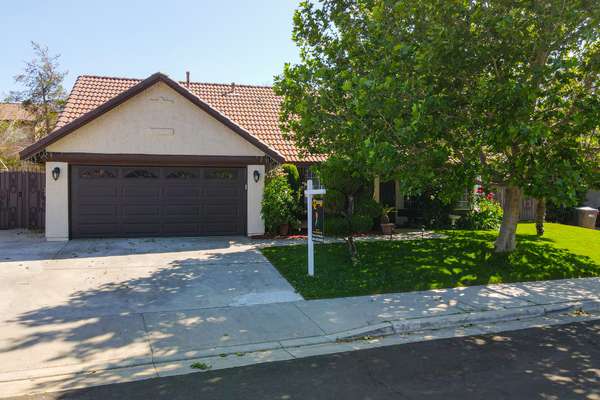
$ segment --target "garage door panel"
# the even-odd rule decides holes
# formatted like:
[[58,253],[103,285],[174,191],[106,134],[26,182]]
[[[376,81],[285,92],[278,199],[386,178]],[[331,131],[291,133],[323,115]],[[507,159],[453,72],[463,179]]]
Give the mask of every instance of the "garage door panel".
[[164,187],[164,195],[166,199],[175,200],[183,198],[194,200],[199,200],[201,197],[201,190],[200,188],[180,186],[175,187],[171,186]]
[[156,223],[129,223],[125,224],[121,224],[121,230],[125,236],[143,235],[146,236],[161,236],[162,232],[161,225]]
[[239,189],[234,187],[205,187],[204,190],[204,197],[211,199],[233,198],[238,197]]
[[236,235],[245,233],[246,213],[245,170],[241,168],[123,167],[101,166],[71,166],[71,233],[73,237],[111,237],[197,235]]
[[224,217],[240,217],[241,210],[233,204],[207,204],[204,209],[207,220],[213,220],[218,219]]
[[180,222],[176,223],[168,223],[164,224],[164,230],[165,234],[178,235],[186,235],[184,234],[193,235],[197,235],[200,229],[200,224],[196,223],[191,223]]
[[159,199],[161,196],[161,189],[156,182],[151,185],[141,185],[137,184],[128,186],[125,182],[121,192],[123,199],[131,199],[146,198]]
[[184,204],[180,205],[168,205],[164,207],[164,218],[175,217],[196,217],[200,218],[200,207],[196,204],[197,205],[191,204]]
[[98,185],[82,185],[79,189],[77,194],[81,200],[88,200],[90,199],[98,201],[97,198],[116,198],[118,195],[118,189],[113,185],[109,185],[102,184]]
[[212,234],[217,235],[234,235],[238,234],[239,230],[239,225],[235,223],[227,223],[207,222],[204,226],[208,232],[212,232]]
[[77,215],[81,216],[90,217],[96,216],[103,217],[112,216],[116,218],[117,214],[117,208],[115,205],[107,204],[81,204],[77,211]]
[[126,204],[121,207],[123,217],[146,216],[150,217],[154,216],[159,217],[161,212],[161,207],[155,204],[145,205],[134,205]]

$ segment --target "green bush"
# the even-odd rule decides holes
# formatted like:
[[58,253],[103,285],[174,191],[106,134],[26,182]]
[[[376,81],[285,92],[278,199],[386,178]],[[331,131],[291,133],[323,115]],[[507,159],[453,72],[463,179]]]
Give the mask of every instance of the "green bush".
[[269,172],[267,176],[262,203],[262,209],[261,211],[267,232],[272,233],[277,233],[281,225],[288,224],[295,225],[296,221],[295,216],[295,211],[298,203],[294,197],[293,191],[282,168],[278,167]]
[[371,193],[367,193],[369,194],[360,196],[356,204],[355,213],[359,215],[368,216],[372,219],[377,218],[381,216],[382,208],[381,204],[377,203],[372,197]]
[[485,195],[483,194],[476,194],[473,200],[473,208],[466,215],[459,220],[459,226],[464,228],[478,230],[489,230],[498,229],[501,225],[503,214],[503,210],[500,204],[494,200],[492,194]]
[[355,214],[352,219],[352,224],[355,232],[361,233],[371,231],[374,225],[374,218],[368,215],[359,214]]
[[297,167],[293,164],[282,164],[281,167],[286,174],[288,182],[295,196],[300,197],[300,188],[301,184],[300,177]]
[[325,215],[324,224],[324,232],[325,236],[345,236],[348,231],[348,225],[346,220],[344,217],[336,215]]
[[[329,216],[326,214],[324,224],[324,234],[327,236],[347,236],[350,232],[347,220],[343,216],[337,215],[333,215]],[[352,219],[352,230],[357,233],[367,232],[373,229],[374,220],[371,216],[359,214],[355,214]]]

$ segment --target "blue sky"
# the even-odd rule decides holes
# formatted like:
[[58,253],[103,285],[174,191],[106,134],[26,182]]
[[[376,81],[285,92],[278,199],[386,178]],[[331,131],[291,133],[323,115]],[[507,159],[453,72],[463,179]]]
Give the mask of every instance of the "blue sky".
[[161,1],[105,0],[101,1],[83,0],[76,1],[56,0],[21,0],[2,3],[0,20],[4,30],[0,38],[0,97],[17,88],[12,77],[22,70],[24,61],[32,58],[31,40],[48,46],[52,54],[60,54],[61,69],[69,71],[64,83],[68,92],[78,75],[87,74],[144,78],[157,71],[163,72],[175,79],[184,80],[186,70],[190,71],[192,81],[261,84],[271,84],[273,76],[281,71],[285,62],[298,61],[298,52],[291,38],[293,12],[297,5],[298,0],[179,0]]

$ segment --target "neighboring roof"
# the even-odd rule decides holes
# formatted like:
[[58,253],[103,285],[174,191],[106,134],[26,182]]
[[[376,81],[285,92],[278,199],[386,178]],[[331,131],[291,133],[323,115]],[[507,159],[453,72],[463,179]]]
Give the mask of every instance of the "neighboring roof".
[[160,80],[166,83],[210,114],[244,137],[278,161],[297,162],[316,162],[324,159],[320,156],[301,157],[298,150],[291,141],[285,139],[279,128],[279,110],[282,99],[276,95],[271,87],[263,86],[237,85],[192,82],[188,85],[184,82],[175,82],[163,74],[158,73],[144,80],[123,78],[91,76],[79,76],[70,94],[65,107],[58,119],[56,130],[44,139],[22,152],[22,156],[30,157],[61,137],[95,118]]
[[0,120],[5,121],[33,121],[34,117],[29,113],[21,103],[0,103]]

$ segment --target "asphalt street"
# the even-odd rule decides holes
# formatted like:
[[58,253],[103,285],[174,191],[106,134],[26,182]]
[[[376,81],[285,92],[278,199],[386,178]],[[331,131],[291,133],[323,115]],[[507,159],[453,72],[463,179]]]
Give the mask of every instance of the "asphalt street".
[[252,366],[169,377],[19,398],[41,400],[96,400],[119,399],[137,400],[162,399],[276,399],[280,400],[307,399],[343,399],[347,400],[412,399],[600,399],[600,320],[479,336],[431,341],[256,365]]

